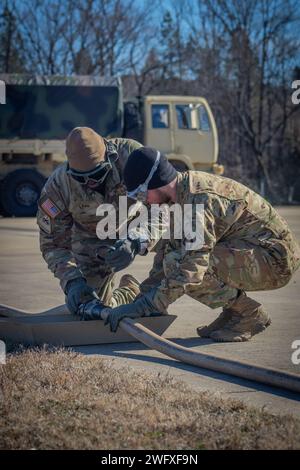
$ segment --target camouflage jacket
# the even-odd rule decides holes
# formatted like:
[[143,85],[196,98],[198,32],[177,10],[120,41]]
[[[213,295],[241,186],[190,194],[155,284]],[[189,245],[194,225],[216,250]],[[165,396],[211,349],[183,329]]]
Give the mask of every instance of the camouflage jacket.
[[[160,282],[157,288],[152,291],[152,303],[163,313],[168,305],[184,294],[187,287],[200,284],[209,265],[210,255],[216,243],[226,240],[235,239],[241,239],[247,241],[251,245],[259,245],[271,250],[276,241],[275,256],[279,255],[280,262],[286,261],[287,269],[293,272],[299,266],[300,260],[299,247],[287,224],[270,204],[258,194],[247,187],[231,179],[198,171],[189,171],[178,175],[177,190],[177,202],[183,210],[185,204],[189,204],[195,208],[196,204],[202,204],[204,209],[202,221],[203,235],[202,248],[186,250],[185,239],[174,239],[171,228],[171,239],[161,244],[161,253],[157,253],[156,257],[160,260],[157,264],[163,263],[163,274],[156,277]],[[145,284],[159,273],[152,269],[149,279],[145,281]],[[196,216],[198,211],[193,211],[193,223]]]
[[42,191],[38,206],[37,220],[40,230],[40,248],[43,256],[49,268],[60,281],[62,289],[65,290],[66,283],[70,280],[82,276],[78,259],[88,259],[99,263],[96,258],[95,247],[101,243],[96,234],[96,226],[100,219],[96,214],[96,210],[101,204],[108,203],[113,205],[118,213],[119,195],[126,195],[126,189],[122,181],[122,174],[124,166],[129,155],[133,150],[141,146],[137,141],[127,139],[117,138],[106,141],[107,152],[111,157],[113,168],[107,178],[105,189],[105,195],[84,187],[74,180],[67,172],[67,161],[59,166],[48,179]]

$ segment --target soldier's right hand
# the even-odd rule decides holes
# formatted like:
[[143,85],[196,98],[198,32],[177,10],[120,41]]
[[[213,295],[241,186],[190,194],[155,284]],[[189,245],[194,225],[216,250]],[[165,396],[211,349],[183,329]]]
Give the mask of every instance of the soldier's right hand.
[[[135,257],[139,250],[139,241],[137,240],[124,239],[116,241],[115,245],[110,247],[105,254],[104,259],[105,263],[109,266],[116,272],[120,271],[128,267],[133,261]],[[98,253],[98,258],[101,259],[101,258]]]
[[87,285],[85,278],[77,278],[72,280],[67,283],[65,292],[66,294],[66,303],[69,310],[72,314],[77,314],[78,309],[81,304],[89,301],[95,299],[100,299],[93,288]]

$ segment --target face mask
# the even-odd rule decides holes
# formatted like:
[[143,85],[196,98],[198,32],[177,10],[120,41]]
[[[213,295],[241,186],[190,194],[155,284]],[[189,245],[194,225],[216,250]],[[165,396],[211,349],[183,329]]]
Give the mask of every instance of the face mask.
[[127,197],[136,201],[140,201],[144,203],[146,203],[147,199],[148,185],[159,165],[161,155],[159,151],[157,151],[157,154],[156,159],[152,168],[147,178],[144,183],[140,184],[137,188],[129,192],[127,192]]

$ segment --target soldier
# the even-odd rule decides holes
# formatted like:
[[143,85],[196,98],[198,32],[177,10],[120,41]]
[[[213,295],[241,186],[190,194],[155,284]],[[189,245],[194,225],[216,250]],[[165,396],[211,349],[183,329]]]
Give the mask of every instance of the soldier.
[[[137,281],[131,276],[123,276],[119,288],[112,293],[114,273],[110,266],[102,260],[113,240],[100,241],[96,234],[96,226],[99,221],[95,211],[102,203],[111,203],[117,208],[119,195],[126,195],[126,189],[123,183],[123,168],[130,153],[141,146],[137,141],[120,138],[105,140],[90,128],[78,127],[71,131],[66,141],[66,153],[68,161],[57,168],[46,182],[40,197],[37,220],[40,230],[40,247],[44,258],[49,268],[59,280],[66,297],[67,306],[72,313],[76,313],[80,304],[84,301],[99,297],[105,304],[114,306],[131,301],[139,291]],[[146,246],[138,240],[127,240],[118,251],[118,258],[122,263],[125,256],[125,265],[137,255],[146,253]],[[98,261],[101,250],[102,262]]]
[[[189,171],[177,174],[170,181],[163,176],[171,173],[170,165],[165,156],[151,148],[139,148],[130,155],[124,170],[124,180],[131,198],[144,199],[148,204],[163,203],[178,203],[183,209],[185,204],[204,204],[204,242],[199,249],[187,250],[186,240],[172,238],[161,245],[161,249],[157,253],[148,279],[141,284],[142,293],[133,303],[110,309],[106,322],[110,324],[111,330],[116,331],[120,320],[125,317],[135,318],[149,315],[153,312],[167,313],[167,307],[182,295],[186,294],[212,308],[222,307],[223,310],[219,317],[208,326],[202,326],[197,329],[199,336],[210,338],[216,341],[246,341],[269,326],[272,321],[260,303],[246,295],[246,291],[277,289],[287,284],[300,264],[300,249],[287,224],[270,204],[259,195],[245,186],[231,179],[198,171]],[[147,179],[150,172],[152,179]]]

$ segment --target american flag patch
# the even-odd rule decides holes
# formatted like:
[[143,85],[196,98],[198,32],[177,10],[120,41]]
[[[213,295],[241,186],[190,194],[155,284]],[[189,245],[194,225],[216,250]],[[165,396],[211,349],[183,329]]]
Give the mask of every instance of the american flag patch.
[[54,218],[61,212],[53,202],[48,198],[41,204],[41,207],[44,211],[47,214],[52,218]]

